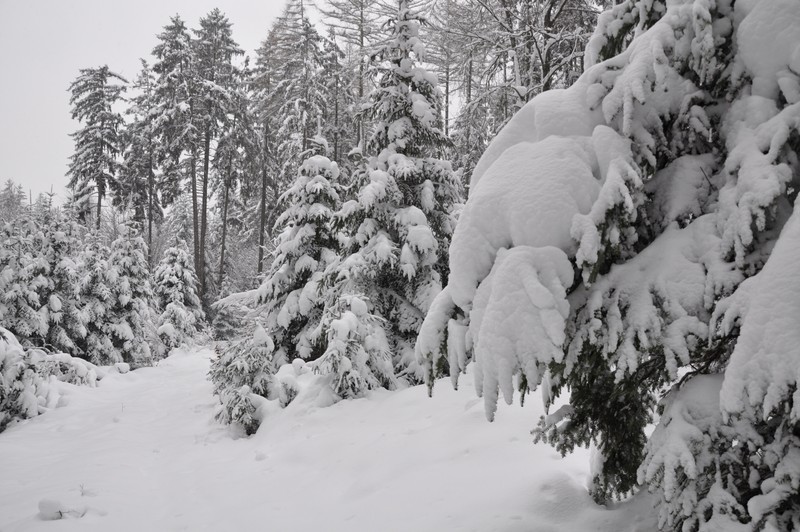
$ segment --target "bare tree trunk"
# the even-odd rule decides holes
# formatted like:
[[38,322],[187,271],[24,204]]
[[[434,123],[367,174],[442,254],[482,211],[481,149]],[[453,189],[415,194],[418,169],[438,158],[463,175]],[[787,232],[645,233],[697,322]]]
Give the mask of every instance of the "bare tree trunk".
[[102,200],[102,196],[100,192],[98,186],[97,195],[97,208],[96,206],[97,213],[96,224],[96,228],[99,232],[101,225],[101,218]]
[[267,166],[269,158],[269,127],[266,123],[264,126],[264,135],[263,139],[264,145],[264,161],[262,169],[261,198],[259,228],[258,258],[257,269],[257,275],[263,274],[264,258],[265,234],[266,224],[266,193],[268,182]]
[[147,257],[148,261],[148,265],[151,270],[153,265],[152,246],[153,211],[154,211],[153,203],[154,185],[153,157],[152,150],[152,146],[151,144],[149,155],[148,195],[148,253]]
[[226,241],[228,221],[227,216],[229,200],[230,179],[231,171],[231,163],[229,159],[229,164],[227,172],[227,177],[225,182],[223,203],[222,226],[222,234],[220,258],[218,276],[218,287],[222,287],[225,259]]
[[197,188],[196,163],[196,149],[192,146],[192,153],[190,161],[191,167],[191,181],[192,203],[193,225],[193,253],[195,270],[199,273],[200,267],[199,244],[199,228]]
[[200,263],[200,270],[198,270],[198,274],[200,282],[200,295],[202,300],[205,297],[206,291],[205,252],[205,248],[207,229],[207,213],[208,191],[208,181],[210,157],[210,126],[206,123],[204,138],[203,186],[202,193],[202,203],[200,215],[201,217],[199,249]]

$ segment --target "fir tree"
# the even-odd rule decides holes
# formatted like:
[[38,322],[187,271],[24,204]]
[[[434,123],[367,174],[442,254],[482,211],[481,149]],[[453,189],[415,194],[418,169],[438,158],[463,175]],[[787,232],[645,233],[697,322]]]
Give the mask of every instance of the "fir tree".
[[378,87],[372,96],[371,117],[375,124],[368,148],[375,153],[356,175],[357,198],[344,203],[338,216],[354,235],[348,250],[352,255],[341,263],[357,289],[372,305],[371,312],[386,320],[386,333],[398,370],[415,383],[423,378],[414,361],[413,346],[419,328],[433,298],[448,278],[447,252],[453,228],[453,211],[460,198],[460,187],[448,162],[436,158],[447,142],[440,128],[440,94],[436,87],[436,78],[418,64],[424,57],[424,47],[419,39],[419,18],[403,0],[392,23],[392,39],[380,53],[381,63]]
[[0,222],[11,222],[19,218],[27,211],[25,203],[26,196],[21,184],[16,184],[13,180],[9,179],[5,183],[2,190],[0,190]]
[[280,199],[286,207],[276,223],[282,229],[278,237],[271,268],[259,289],[257,304],[263,305],[263,316],[267,330],[274,339],[277,358],[288,362],[295,358],[317,359],[326,348],[320,323],[324,299],[324,281],[326,269],[337,260],[338,240],[332,225],[333,216],[339,205],[338,166],[324,156],[316,155],[307,159],[299,170],[298,177],[292,186]]
[[117,273],[109,264],[110,249],[101,242],[97,233],[89,236],[87,244],[81,255],[82,270],[81,291],[82,310],[85,316],[87,333],[82,345],[83,351],[88,360],[97,365],[109,365],[124,361],[115,344],[114,332],[112,328],[113,319],[112,308],[115,303],[114,288],[117,282]]
[[147,259],[147,246],[134,227],[123,227],[122,235],[111,243],[109,266],[115,271],[116,281],[113,287],[113,303],[106,309],[111,323],[107,324],[115,332],[113,342],[123,361],[136,366],[151,365],[153,358],[150,346],[154,339],[150,309],[154,297],[150,282],[150,274]]
[[72,135],[75,142],[75,152],[71,158],[68,174],[70,178],[69,185],[74,191],[73,201],[81,219],[87,222],[89,215],[89,197],[93,194],[96,198],[96,229],[100,228],[102,199],[115,189],[119,166],[118,156],[121,152],[120,128],[123,122],[121,115],[113,109],[125,88],[113,81],[126,83],[125,79],[111,71],[106,65],[92,69],[81,69],[80,74],[70,86],[70,103],[72,107],[72,118],[84,122],[84,127]]
[[[796,354],[797,282],[791,265],[798,257],[797,175],[797,129],[800,77],[786,68],[800,36],[793,21],[800,13],[791,2],[756,2],[743,10],[729,3],[627,1],[617,4],[602,15],[587,50],[587,71],[567,90],[542,93],[521,109],[487,149],[472,174],[470,200],[463,210],[450,248],[450,283],[435,300],[416,346],[428,372],[430,386],[447,364],[454,380],[474,357],[476,381],[491,420],[501,394],[506,401],[542,385],[547,406],[568,389],[569,403],[541,419],[536,435],[564,453],[592,443],[598,451],[592,493],[601,502],[645,486],[657,496],[660,528],[678,530],[790,530],[800,525],[796,486],[800,481],[793,457],[797,456]],[[765,46],[761,30],[767,24],[778,24],[779,42]],[[646,428],[658,412],[661,419],[649,440]],[[768,56],[775,60],[766,69],[762,60]]]
[[191,264],[184,244],[166,250],[165,254],[154,274],[154,291],[161,313],[159,323],[158,334],[168,349],[178,347],[192,338],[204,320],[204,315],[198,295],[198,281]]

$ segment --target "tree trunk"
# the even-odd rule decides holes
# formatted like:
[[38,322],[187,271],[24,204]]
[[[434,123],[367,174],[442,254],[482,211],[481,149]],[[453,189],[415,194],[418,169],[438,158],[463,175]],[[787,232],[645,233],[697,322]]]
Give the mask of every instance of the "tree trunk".
[[261,198],[259,228],[258,255],[257,274],[260,276],[263,272],[265,238],[266,220],[266,192],[268,184],[268,180],[267,167],[269,159],[269,126],[265,122],[263,135],[264,149],[264,161],[262,169]]
[[96,206],[97,211],[96,228],[98,232],[99,232],[101,225],[101,218],[102,200],[102,196],[100,192],[98,186],[97,197],[97,208]]
[[153,160],[152,145],[149,154],[149,164],[148,187],[148,253],[147,257],[148,261],[148,265],[151,270],[153,265],[152,250],[152,238],[153,216],[154,173],[153,168]]
[[203,187],[202,196],[200,236],[200,248],[199,252],[201,268],[198,272],[200,283],[200,291],[201,299],[205,298],[206,290],[205,253],[205,248],[207,228],[207,212],[208,190],[208,182],[210,155],[210,142],[211,140],[210,127],[207,123],[205,130],[204,137]]
[[223,280],[226,242],[228,220],[227,217],[229,197],[231,166],[231,162],[229,161],[227,176],[225,183],[223,203],[222,226],[222,234],[220,258],[218,276],[218,287],[221,288]]
[[196,149],[192,146],[192,154],[190,159],[191,169],[192,212],[193,216],[193,253],[195,270],[199,273],[200,266],[199,245],[199,222],[198,215],[197,192],[196,159]]

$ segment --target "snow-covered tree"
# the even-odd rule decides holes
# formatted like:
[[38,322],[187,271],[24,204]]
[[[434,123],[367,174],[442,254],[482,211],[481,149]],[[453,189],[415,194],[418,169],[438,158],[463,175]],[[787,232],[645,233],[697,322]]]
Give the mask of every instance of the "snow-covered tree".
[[376,155],[369,158],[353,178],[358,191],[355,199],[346,202],[337,216],[353,235],[347,250],[351,255],[343,260],[342,267],[353,281],[353,289],[365,297],[371,305],[370,311],[385,320],[386,333],[396,366],[411,381],[422,380],[422,374],[414,361],[413,346],[419,328],[432,300],[448,278],[447,252],[454,223],[454,210],[460,199],[460,186],[448,162],[436,157],[447,142],[440,128],[440,94],[436,87],[436,78],[420,65],[424,58],[424,47],[420,40],[418,15],[402,0],[391,22],[392,38],[380,53],[381,62],[377,89],[373,92],[370,116],[375,124],[368,148]]
[[130,123],[125,128],[122,135],[124,146],[123,158],[124,162],[118,180],[118,190],[113,203],[124,209],[132,209],[134,220],[142,225],[147,220],[147,232],[148,252],[153,242],[154,223],[161,220],[163,215],[156,187],[156,173],[159,160],[165,156],[159,152],[158,137],[162,110],[157,104],[154,73],[149,64],[142,59],[142,68],[133,86],[138,94],[132,98],[128,114],[131,118]]
[[262,326],[257,325],[252,333],[237,341],[233,342],[220,351],[218,357],[213,361],[209,375],[214,385],[215,394],[219,396],[221,404],[217,417],[222,423],[238,423],[244,428],[247,434],[255,433],[260,424],[261,420],[256,413],[257,404],[265,398],[272,398],[276,394],[273,376],[277,371],[278,365],[275,356],[275,344]]
[[319,326],[325,301],[324,284],[326,270],[337,261],[339,244],[333,224],[333,217],[339,205],[338,165],[322,155],[313,155],[304,162],[294,183],[280,199],[286,207],[276,223],[281,229],[278,237],[271,267],[264,281],[258,290],[257,304],[263,306],[262,314],[266,328],[275,343],[276,355],[281,361],[288,362],[298,357],[308,360],[317,359],[325,349],[324,330]]
[[90,197],[94,194],[96,203],[96,229],[100,229],[102,201],[104,197],[115,190],[117,176],[120,164],[117,158],[122,151],[122,144],[120,138],[120,128],[124,119],[114,108],[125,88],[121,83],[126,83],[125,79],[110,70],[108,65],[97,68],[81,69],[79,75],[70,86],[70,103],[72,107],[72,118],[84,123],[84,127],[72,134],[75,144],[75,151],[71,158],[68,174],[70,178],[69,185],[73,190],[73,200],[75,208],[84,222],[88,221],[91,208]]
[[[747,522],[746,529],[789,530],[800,526],[797,487],[798,426],[794,394],[798,377],[796,353],[797,283],[787,266],[797,255],[798,132],[800,7],[792,1],[729,2],[625,0],[602,14],[587,50],[587,70],[569,89],[544,92],[523,107],[493,141],[472,172],[470,198],[462,213],[450,247],[450,282],[433,304],[416,345],[426,368],[430,386],[446,366],[455,380],[471,357],[489,418],[493,418],[500,393],[510,403],[516,388],[523,394],[542,385],[546,404],[568,388],[570,402],[542,419],[536,434],[563,452],[592,443],[599,450],[592,494],[599,500],[634,490],[643,482],[658,495],[662,527],[685,530],[733,530]],[[654,418],[660,393],[669,388],[657,430],[648,443],[645,428]]]
[[80,344],[86,333],[85,320],[79,295],[79,268],[76,262],[79,232],[75,223],[64,220],[57,216],[44,225],[29,218],[22,218],[4,227],[0,241],[0,324],[11,331],[25,346],[34,346],[76,355],[81,353]]
[[63,353],[49,354],[37,349],[25,349],[9,330],[0,327],[0,433],[15,419],[26,419],[34,417],[58,406],[60,396],[55,381],[64,381],[72,384],[94,386],[97,379],[96,369],[91,364]]
[[111,245],[108,263],[116,275],[116,283],[112,286],[113,302],[107,309],[109,325],[115,332],[114,344],[124,362],[137,366],[150,365],[153,358],[151,347],[156,337],[151,314],[151,307],[154,297],[150,281],[150,274],[147,259],[147,246],[134,227],[123,227],[122,233]]
[[114,291],[117,281],[117,273],[109,264],[110,249],[104,244],[96,233],[89,236],[81,256],[81,291],[82,311],[85,315],[87,332],[83,345],[83,350],[87,359],[98,365],[108,365],[124,361],[115,345],[112,324],[113,317],[111,309],[115,303],[116,296]]
[[164,344],[170,349],[177,347],[189,340],[193,337],[205,318],[198,295],[198,282],[184,243],[166,250],[164,256],[154,274],[153,287],[155,296],[161,313],[159,321],[158,333]]
[[27,211],[25,203],[26,199],[26,195],[21,184],[17,184],[9,178],[5,183],[0,191],[0,222],[11,222],[23,215]]
[[334,301],[327,303],[321,322],[321,329],[326,331],[326,348],[314,367],[314,371],[320,374],[332,376],[332,390],[339,398],[353,398],[363,396],[367,390],[380,388],[395,389],[397,384],[391,357],[391,348],[385,334],[383,319],[370,313],[367,302],[361,297],[345,293]]

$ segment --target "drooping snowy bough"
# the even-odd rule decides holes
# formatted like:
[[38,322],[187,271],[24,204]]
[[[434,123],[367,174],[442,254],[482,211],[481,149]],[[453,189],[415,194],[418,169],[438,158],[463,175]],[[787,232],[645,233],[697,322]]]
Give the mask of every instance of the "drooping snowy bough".
[[[543,418],[535,434],[563,452],[593,443],[602,457],[592,489],[597,500],[629,492],[644,484],[658,494],[662,527],[677,530],[757,529],[784,530],[800,528],[800,450],[797,385],[800,369],[796,324],[800,318],[798,275],[789,268],[800,251],[795,202],[800,185],[800,4],[789,0],[625,0],[602,14],[586,54],[589,67],[571,88],[547,91],[523,107],[487,149],[473,172],[470,195],[452,239],[449,283],[432,304],[415,347],[431,388],[436,377],[448,372],[455,383],[471,358],[475,360],[475,377],[491,420],[500,394],[510,403],[516,389],[524,393],[541,385],[547,406],[561,393],[569,393],[569,404]],[[660,424],[648,442],[644,429],[659,414]]]

